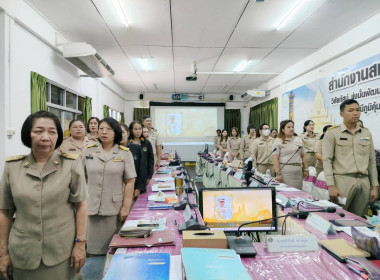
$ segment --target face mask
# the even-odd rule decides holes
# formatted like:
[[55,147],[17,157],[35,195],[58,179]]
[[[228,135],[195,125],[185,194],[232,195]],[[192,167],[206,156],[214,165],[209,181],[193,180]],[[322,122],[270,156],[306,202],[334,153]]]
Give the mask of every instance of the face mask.
[[264,130],[263,131],[263,135],[265,136],[269,136],[270,134],[270,130],[268,129]]

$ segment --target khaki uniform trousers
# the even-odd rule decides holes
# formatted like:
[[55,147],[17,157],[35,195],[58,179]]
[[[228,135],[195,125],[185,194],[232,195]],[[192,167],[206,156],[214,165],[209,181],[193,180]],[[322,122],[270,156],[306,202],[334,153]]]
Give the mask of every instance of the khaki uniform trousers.
[[306,157],[308,162],[308,166],[311,167],[315,167],[317,161],[316,154],[317,153],[311,152],[306,152]]
[[266,174],[267,169],[270,169],[271,175],[273,177],[275,176],[274,167],[274,165],[272,164],[258,164],[258,167],[257,168],[260,173],[265,174]]
[[355,175],[340,175],[334,174],[335,184],[339,191],[342,196],[347,198],[346,205],[342,205],[344,209],[359,216],[367,214],[370,195],[370,185],[369,178],[365,175],[360,178],[355,177]]
[[[298,166],[292,165],[288,165],[284,166],[281,172],[284,184],[294,187],[298,189],[302,190],[303,180],[303,170],[301,164]],[[280,164],[281,168],[284,164]]]

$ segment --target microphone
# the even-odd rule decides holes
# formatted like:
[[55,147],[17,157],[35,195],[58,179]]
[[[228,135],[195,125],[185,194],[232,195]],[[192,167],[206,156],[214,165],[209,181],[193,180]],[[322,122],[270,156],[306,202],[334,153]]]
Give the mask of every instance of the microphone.
[[334,207],[327,207],[327,208],[319,210],[313,211],[300,211],[296,209],[293,209],[293,212],[287,213],[291,216],[295,217],[299,219],[306,219],[310,213],[321,212],[334,213],[336,212],[336,208]]
[[[297,149],[293,154],[282,167],[280,167],[279,171],[276,173],[279,173],[289,162],[302,147],[303,146],[297,146]],[[268,187],[270,183],[274,178],[273,176],[268,182],[266,185],[266,187]],[[281,163],[280,164],[281,166]]]

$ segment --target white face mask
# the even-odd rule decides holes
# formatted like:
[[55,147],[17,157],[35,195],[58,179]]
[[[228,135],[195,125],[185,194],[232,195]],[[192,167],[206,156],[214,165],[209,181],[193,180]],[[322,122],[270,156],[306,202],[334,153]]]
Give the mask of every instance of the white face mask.
[[268,129],[264,130],[263,131],[263,135],[265,136],[269,136],[270,134],[270,130]]

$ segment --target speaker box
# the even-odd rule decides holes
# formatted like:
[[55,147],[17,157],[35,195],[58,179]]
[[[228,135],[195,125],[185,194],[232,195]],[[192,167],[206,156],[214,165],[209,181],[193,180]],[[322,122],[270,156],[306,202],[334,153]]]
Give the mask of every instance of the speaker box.
[[234,97],[233,95],[230,95],[229,98],[230,101],[233,101]]
[[140,94],[139,97],[140,100],[143,100],[144,96],[143,94]]

